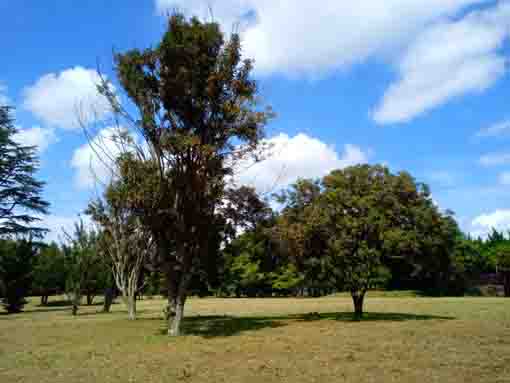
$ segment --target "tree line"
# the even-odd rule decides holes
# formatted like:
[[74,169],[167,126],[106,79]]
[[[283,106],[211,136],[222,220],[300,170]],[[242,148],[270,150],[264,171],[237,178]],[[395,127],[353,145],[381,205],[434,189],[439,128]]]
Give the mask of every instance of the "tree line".
[[[194,269],[189,288],[189,295],[232,297],[319,296],[346,290],[352,294],[356,315],[361,316],[364,294],[370,289],[415,289],[431,295],[464,295],[483,276],[495,275],[503,285],[505,296],[510,296],[510,235],[495,230],[485,238],[472,239],[461,232],[450,212],[442,213],[434,204],[425,185],[416,184],[408,173],[391,174],[385,167],[361,165],[334,171],[320,181],[300,180],[274,197],[280,206],[275,211],[250,188],[231,189],[216,217],[215,236],[221,237],[221,244],[209,261]],[[103,295],[103,311],[108,312],[115,296],[120,296],[128,309],[129,319],[136,319],[136,296],[168,295],[163,264],[135,215],[123,214],[123,221],[116,221],[120,212],[111,205],[116,202],[111,184],[103,199],[92,202],[87,211],[97,224],[91,228],[78,221],[73,232],[65,235],[65,243],[61,245],[39,243],[25,239],[0,241],[0,275],[3,304],[11,312],[21,311],[26,295],[40,296],[41,305],[46,305],[50,295],[65,294],[72,305],[72,312],[75,316],[83,299],[89,306],[97,295]],[[380,177],[379,183],[374,183],[373,177]]]

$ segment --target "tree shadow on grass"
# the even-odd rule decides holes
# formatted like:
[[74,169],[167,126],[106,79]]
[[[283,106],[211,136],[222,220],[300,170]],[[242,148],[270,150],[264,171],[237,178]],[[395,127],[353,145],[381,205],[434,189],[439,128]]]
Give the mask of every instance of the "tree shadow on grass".
[[[423,315],[404,313],[376,313],[368,312],[364,314],[361,320],[357,320],[352,312],[315,313],[295,314],[280,316],[253,316],[247,317],[225,316],[204,316],[184,317],[182,325],[182,332],[186,335],[193,335],[208,338],[234,336],[247,331],[254,331],[269,328],[276,328],[289,325],[293,322],[308,322],[322,320],[331,320],[356,323],[361,322],[383,321],[390,322],[437,320],[452,320],[456,319],[455,317],[431,315]],[[161,329],[160,334],[166,334],[166,329]],[[152,318],[147,320],[153,320],[158,318]]]
[[[227,337],[237,335],[243,332],[259,330],[266,328],[275,328],[287,325],[286,324],[275,320],[269,317],[250,317],[220,316],[210,315],[208,316],[203,316],[185,317],[183,320],[181,330],[183,334],[188,335],[200,336],[204,338]],[[168,329],[164,328],[159,331],[160,334],[166,334]]]
[[354,313],[350,312],[315,313],[300,314],[292,316],[289,316],[289,319],[295,318],[294,319],[303,321],[328,320],[334,320],[346,322],[360,322],[383,321],[393,322],[410,321],[416,320],[420,321],[429,320],[453,320],[457,318],[449,316],[430,315],[406,313],[397,313],[365,312],[360,320],[354,317]]

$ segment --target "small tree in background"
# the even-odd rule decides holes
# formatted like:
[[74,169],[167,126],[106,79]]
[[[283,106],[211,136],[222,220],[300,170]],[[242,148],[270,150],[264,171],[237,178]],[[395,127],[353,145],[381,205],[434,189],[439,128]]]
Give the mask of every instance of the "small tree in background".
[[40,295],[41,299],[41,305],[46,305],[48,302],[48,297],[51,295],[60,293],[65,291],[65,287],[67,275],[64,255],[62,251],[56,243],[52,243],[41,247],[39,253],[35,259],[35,262],[33,276],[33,284],[32,288],[33,292]]
[[510,240],[504,240],[499,243],[495,245],[491,251],[493,259],[498,271],[502,277],[504,289],[504,293],[505,297],[510,297]]
[[66,294],[71,302],[73,315],[77,315],[78,310],[83,294],[87,295],[87,303],[91,305],[93,296],[100,288],[104,287],[104,279],[107,274],[105,273],[104,266],[98,251],[97,234],[92,230],[87,230],[82,220],[75,224],[74,232],[72,234],[64,233],[68,243],[63,246],[67,272],[66,289]]
[[122,299],[128,309],[128,315],[131,320],[136,319],[136,296],[143,287],[142,280],[143,269],[154,249],[152,238],[149,231],[142,225],[139,218],[126,206],[126,194],[125,185],[120,182],[112,182],[106,190],[104,200],[98,200],[90,203],[87,212],[97,224],[101,227],[103,235],[100,242],[100,246],[108,260],[116,286],[122,295]]
[[31,241],[22,239],[17,241],[11,240],[0,240],[0,278],[2,282],[2,304],[8,313],[17,313],[22,311],[23,307],[26,303],[26,297],[30,291],[32,280],[33,263],[36,254],[36,250]]

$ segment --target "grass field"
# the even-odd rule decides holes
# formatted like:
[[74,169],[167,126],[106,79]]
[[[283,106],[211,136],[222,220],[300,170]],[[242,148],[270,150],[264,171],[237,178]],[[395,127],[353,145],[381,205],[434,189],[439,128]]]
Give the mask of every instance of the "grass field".
[[510,300],[494,298],[452,298],[368,297],[366,304],[367,316],[362,322],[352,322],[350,298],[341,296],[312,299],[191,299],[186,307],[185,336],[170,340],[163,334],[164,325],[161,315],[163,300],[146,300],[139,302],[140,320],[129,322],[122,304],[115,304],[110,314],[99,314],[100,306],[84,307],[77,318],[72,317],[67,306],[38,307],[36,299],[26,307],[26,313],[10,316],[0,314],[0,382],[56,382],[280,382],[510,382]]

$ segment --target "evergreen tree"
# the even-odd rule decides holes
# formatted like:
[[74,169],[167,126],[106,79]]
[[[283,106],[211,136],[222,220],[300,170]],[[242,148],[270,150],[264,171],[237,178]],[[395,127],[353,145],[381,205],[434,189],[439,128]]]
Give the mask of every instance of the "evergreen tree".
[[46,214],[49,205],[41,196],[44,183],[35,179],[33,175],[37,172],[39,164],[34,147],[21,145],[13,140],[16,130],[11,114],[11,108],[6,106],[0,106],[0,236],[26,234],[34,236],[41,236],[46,230],[33,225],[41,219],[37,215]]

